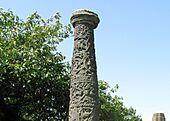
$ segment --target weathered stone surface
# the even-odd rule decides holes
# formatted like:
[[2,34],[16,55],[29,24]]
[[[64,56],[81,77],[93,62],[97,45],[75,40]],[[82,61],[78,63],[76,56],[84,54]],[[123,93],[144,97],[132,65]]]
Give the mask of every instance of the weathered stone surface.
[[97,73],[95,56],[94,41],[94,34],[93,29],[96,28],[98,23],[99,23],[99,19],[95,13],[85,10],[81,10],[74,12],[71,18],[71,24],[72,22],[74,29],[75,27],[74,34],[74,49],[72,61],[71,80],[70,95],[69,116],[69,121],[99,121],[99,105],[98,92]]
[[166,121],[165,118],[164,113],[155,113],[153,116],[152,121]]
[[83,23],[90,24],[90,25],[94,30],[98,25],[99,21],[100,21],[97,14],[91,11],[87,10],[78,10],[74,12],[73,13],[70,20],[74,28],[75,26],[75,24]]

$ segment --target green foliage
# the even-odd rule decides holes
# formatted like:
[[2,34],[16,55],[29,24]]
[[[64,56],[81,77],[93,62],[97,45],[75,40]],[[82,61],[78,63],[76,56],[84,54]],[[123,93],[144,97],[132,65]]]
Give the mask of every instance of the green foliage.
[[137,115],[136,114],[136,109],[135,111],[132,107],[128,108],[124,106],[123,101],[122,103],[123,98],[116,95],[115,94],[117,91],[119,87],[118,85],[114,85],[116,86],[110,90],[109,90],[110,88],[107,82],[100,80],[99,82],[99,86],[100,102],[101,106],[100,117],[100,121],[142,121],[141,117]]
[[14,105],[19,116],[26,119],[37,120],[37,121],[44,120],[55,120],[66,119],[68,114],[69,90],[68,91],[69,85],[70,75],[68,69],[68,64],[63,62],[64,57],[61,53],[57,52],[57,46],[63,39],[68,38],[71,33],[71,29],[70,25],[63,26],[60,21],[60,17],[59,13],[47,20],[42,19],[39,14],[35,13],[28,17],[26,21],[21,20],[18,16],[16,16],[10,11],[5,11],[2,9],[0,9],[0,69],[0,95],[1,105],[7,104],[10,105]]

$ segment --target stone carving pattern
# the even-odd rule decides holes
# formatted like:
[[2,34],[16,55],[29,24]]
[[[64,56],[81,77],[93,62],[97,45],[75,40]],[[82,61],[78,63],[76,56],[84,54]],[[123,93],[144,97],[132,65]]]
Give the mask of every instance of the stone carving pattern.
[[70,121],[98,121],[98,101],[98,87],[97,80],[96,63],[95,59],[94,40],[93,29],[91,29],[89,25],[85,24],[77,24],[75,27],[75,33],[74,31],[75,36],[74,41],[74,51],[72,61],[71,85],[70,90],[70,107],[69,112],[70,118],[69,116]]

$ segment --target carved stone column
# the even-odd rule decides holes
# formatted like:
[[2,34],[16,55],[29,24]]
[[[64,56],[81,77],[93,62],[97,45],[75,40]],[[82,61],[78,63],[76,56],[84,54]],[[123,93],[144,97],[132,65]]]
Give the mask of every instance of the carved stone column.
[[99,22],[99,18],[98,18],[97,14],[87,10],[79,10],[74,12],[71,18],[71,22],[74,28],[75,28],[74,33],[74,50],[72,60],[71,80],[70,95],[69,116],[69,121],[99,121],[99,107],[98,88],[97,76],[96,61],[95,57],[94,40],[94,33],[93,28],[94,30],[97,26]]
[[153,116],[152,121],[166,121],[165,118],[164,113],[155,113]]

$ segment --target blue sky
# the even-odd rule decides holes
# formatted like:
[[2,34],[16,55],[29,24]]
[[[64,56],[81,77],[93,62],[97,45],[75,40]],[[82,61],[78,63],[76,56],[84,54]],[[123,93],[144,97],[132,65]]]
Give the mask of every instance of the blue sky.
[[[14,13],[18,15],[23,19],[32,13],[36,11],[41,14],[45,19],[57,12],[61,13],[63,23],[66,24],[70,22],[70,17],[72,12],[77,9],[89,9],[95,12],[99,15],[101,21],[98,27],[95,31],[95,44],[98,69],[98,78],[107,81],[111,85],[119,84],[120,87],[118,95],[123,97],[125,105],[134,107],[139,115],[142,115],[143,121],[151,121],[153,113],[158,112],[164,112],[167,120],[170,120],[170,45],[170,1],[166,0],[112,0],[108,1],[100,0],[62,0],[35,0],[37,1],[29,0],[0,0],[0,7],[7,9],[11,9]],[[67,61],[71,61],[73,46],[73,38],[70,38],[60,44],[59,49],[66,57]]]

